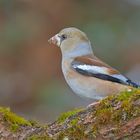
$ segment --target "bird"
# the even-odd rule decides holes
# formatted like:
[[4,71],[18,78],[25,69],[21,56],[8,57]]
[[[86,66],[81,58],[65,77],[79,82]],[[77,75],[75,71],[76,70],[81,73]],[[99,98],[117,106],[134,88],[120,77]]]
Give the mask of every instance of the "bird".
[[131,91],[133,87],[138,89],[139,85],[132,81],[117,70],[114,68],[110,66],[97,57],[95,55],[93,52],[91,43],[86,34],[80,30],[74,27],[69,27],[63,29],[58,33],[49,39],[48,41],[53,44],[59,47],[61,51],[62,55],[62,59],[61,64],[63,74],[66,81],[69,86],[72,90],[73,92],[82,97],[84,97],[96,100],[100,100],[110,95],[114,95],[126,90]]

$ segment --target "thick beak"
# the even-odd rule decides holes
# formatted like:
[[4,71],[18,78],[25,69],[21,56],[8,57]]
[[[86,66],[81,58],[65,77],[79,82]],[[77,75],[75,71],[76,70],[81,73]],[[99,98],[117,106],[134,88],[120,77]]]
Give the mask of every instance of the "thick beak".
[[59,46],[61,45],[61,39],[59,35],[57,33],[56,35],[49,39],[48,41],[51,45],[52,44]]

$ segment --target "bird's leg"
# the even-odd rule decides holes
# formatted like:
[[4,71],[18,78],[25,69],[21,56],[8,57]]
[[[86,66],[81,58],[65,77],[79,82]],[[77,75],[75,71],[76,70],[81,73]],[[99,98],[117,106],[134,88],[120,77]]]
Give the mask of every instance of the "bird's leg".
[[95,107],[96,106],[100,104],[100,101],[95,101],[97,102],[94,102],[88,105],[87,108]]

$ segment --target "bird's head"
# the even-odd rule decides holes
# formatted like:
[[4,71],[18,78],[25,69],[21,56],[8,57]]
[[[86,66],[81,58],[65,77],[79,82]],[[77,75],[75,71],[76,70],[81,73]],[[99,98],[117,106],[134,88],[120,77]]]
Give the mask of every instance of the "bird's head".
[[[76,28],[72,27],[63,29],[57,34],[51,38],[50,37],[49,42],[54,44],[61,48],[62,51],[72,50],[79,46],[81,44],[85,43],[89,43],[88,37],[87,37],[85,33]],[[82,48],[82,45],[81,46]]]
[[62,29],[58,34],[57,34],[51,38],[50,37],[49,42],[54,44],[58,46],[59,48],[60,46],[61,51],[65,53],[66,52],[72,51],[76,49],[76,50],[79,49],[79,52],[81,48],[82,50],[82,46],[85,50],[85,47],[89,48],[90,42],[88,38],[85,33],[76,28],[72,27],[69,28]]

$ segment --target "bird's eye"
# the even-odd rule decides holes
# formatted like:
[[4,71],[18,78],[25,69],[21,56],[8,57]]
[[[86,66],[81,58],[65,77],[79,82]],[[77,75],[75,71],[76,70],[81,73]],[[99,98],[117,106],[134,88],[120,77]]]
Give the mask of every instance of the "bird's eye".
[[67,36],[66,34],[62,34],[61,36],[62,40],[64,40],[68,37]]

